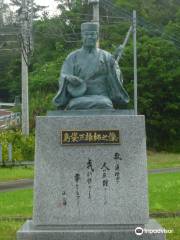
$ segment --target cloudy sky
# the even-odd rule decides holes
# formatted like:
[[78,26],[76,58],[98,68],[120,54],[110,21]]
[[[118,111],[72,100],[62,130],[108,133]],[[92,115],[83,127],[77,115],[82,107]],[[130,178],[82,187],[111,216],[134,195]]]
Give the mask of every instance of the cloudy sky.
[[[48,6],[47,10],[49,11],[51,15],[55,14],[56,13],[56,9],[57,3],[53,0],[35,0],[33,1],[40,5],[47,6]],[[9,0],[5,0],[3,1],[8,3],[11,1]]]
[[48,9],[51,13],[52,14],[56,12],[56,8],[57,4],[54,0],[34,0],[37,4],[45,6],[48,6]]

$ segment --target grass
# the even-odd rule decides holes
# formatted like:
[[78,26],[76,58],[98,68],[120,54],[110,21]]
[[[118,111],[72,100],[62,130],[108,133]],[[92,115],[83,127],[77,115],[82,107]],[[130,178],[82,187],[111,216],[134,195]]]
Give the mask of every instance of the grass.
[[150,174],[149,177],[149,199],[150,211],[153,212],[171,212],[180,211],[180,173],[165,173],[163,174]]
[[17,230],[19,230],[23,223],[21,222],[10,221],[10,222],[5,221],[1,221],[0,224],[0,240],[16,240],[16,234]]
[[15,216],[31,217],[32,215],[32,205],[33,193],[32,189],[27,189],[25,190],[19,190],[8,192],[1,192],[0,195],[0,216],[12,217]]
[[148,169],[168,168],[171,168],[180,167],[180,154],[160,152],[161,153],[153,152],[148,152]]
[[34,172],[33,167],[27,167],[29,168],[21,167],[15,167],[11,168],[0,168],[0,182],[4,182],[16,180],[21,179],[29,178],[33,178],[34,174]]
[[167,234],[166,238],[168,239],[166,240],[179,240],[180,238],[180,217],[176,217],[178,218],[158,218],[157,221],[167,230],[173,230],[173,233],[171,234]]

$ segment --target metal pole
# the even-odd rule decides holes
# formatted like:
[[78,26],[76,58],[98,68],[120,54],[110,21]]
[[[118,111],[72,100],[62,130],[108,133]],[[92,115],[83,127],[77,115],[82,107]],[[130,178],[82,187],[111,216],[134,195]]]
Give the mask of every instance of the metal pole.
[[93,4],[93,21],[99,23],[99,2],[97,2]]
[[2,162],[2,145],[0,143],[0,165]]
[[137,21],[136,12],[137,11],[133,10],[133,41],[134,57],[134,111],[136,116],[138,113],[137,95],[137,31],[136,33]]
[[23,134],[28,136],[29,134],[29,103],[28,98],[29,100],[28,93],[28,60],[27,51],[28,51],[27,47],[28,41],[27,30],[28,26],[27,11],[27,0],[22,0],[22,41],[21,48],[22,54],[21,59],[22,63],[21,65],[22,83],[22,132]]
[[3,10],[4,4],[4,0],[0,0],[0,27],[4,26],[3,25]]
[[[97,3],[93,4],[93,21],[98,23],[99,25],[99,0]],[[98,35],[97,47],[101,46],[100,45],[99,37]]]
[[[99,24],[100,20],[99,11],[99,0],[88,0],[89,4],[93,4],[93,20],[91,21],[95,22]],[[97,42],[97,47],[99,47],[99,38]]]
[[8,144],[8,161],[11,162],[12,162],[12,143]]
[[30,26],[29,27],[30,43],[30,50],[32,53],[33,49],[33,33],[32,35],[33,23],[34,13],[33,8],[34,4],[34,0],[31,0],[31,6],[30,4],[31,9],[29,23]]

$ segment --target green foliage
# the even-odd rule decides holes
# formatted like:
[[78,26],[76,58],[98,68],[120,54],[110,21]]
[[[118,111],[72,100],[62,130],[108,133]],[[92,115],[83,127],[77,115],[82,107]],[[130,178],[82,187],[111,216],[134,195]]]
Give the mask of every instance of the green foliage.
[[35,94],[32,94],[30,100],[30,128],[33,129],[34,129],[35,125],[36,116],[45,115],[46,115],[47,111],[50,110],[54,110],[55,108],[52,103],[52,100],[55,95],[51,93],[52,94],[47,94],[43,92],[37,91],[39,92],[35,92]]
[[148,19],[152,22],[159,25],[159,24],[163,25],[168,23],[170,20],[174,19],[174,15],[177,11],[179,8],[179,0],[134,0],[114,0],[115,3],[122,8],[132,11],[133,9],[137,10],[138,15],[140,15]]
[[56,92],[57,80],[59,76],[59,63],[53,62],[49,62],[41,66],[36,66],[37,71],[36,69],[31,75],[30,78],[30,88],[32,92],[36,91],[45,92],[43,93],[50,92]]
[[[138,99],[139,113],[146,115],[148,143],[149,147],[160,150],[178,151],[178,147],[179,143],[178,138],[180,134],[180,124],[177,118],[179,110],[179,91],[180,91],[178,83],[180,74],[179,67],[179,54],[177,54],[177,49],[171,42],[155,37],[143,36],[138,44]],[[126,50],[125,56],[122,62],[122,70],[124,74],[124,78],[127,83],[128,92],[133,96],[132,91],[133,78],[132,65],[133,65],[132,58],[132,46],[129,46]]]
[[26,160],[24,161],[30,160],[34,160],[34,149],[35,141],[33,133],[32,135],[31,133],[29,137],[23,136],[20,130],[7,130],[5,131],[1,131],[0,134],[0,144],[2,145],[3,151],[3,159],[4,161],[8,160],[8,144],[11,143],[12,143],[13,153],[13,160]]
[[[163,0],[159,1],[151,0],[147,1],[143,0],[116,0],[108,2],[110,7],[112,2],[120,8],[100,8],[101,22],[100,47],[113,53],[118,45],[122,43],[129,28],[130,24],[130,20],[122,21],[118,18],[119,14],[127,17],[129,12],[135,9],[137,10],[139,23],[142,22],[142,17],[147,21],[153,24],[153,27],[161,30],[153,33],[146,26],[143,28],[138,25],[138,106],[140,114],[145,114],[146,118],[147,134],[148,146],[157,150],[176,151],[180,151],[179,144],[180,126],[179,119],[177,118],[180,107],[179,102],[179,81],[180,73],[179,60],[180,36],[179,32],[180,26],[180,11],[179,0]],[[38,115],[44,115],[48,110],[53,109],[51,102],[58,89],[58,82],[59,74],[62,64],[68,53],[80,47],[80,25],[83,21],[87,21],[91,20],[92,9],[87,6],[87,4],[82,4],[83,0],[72,1],[57,0],[61,13],[58,17],[49,18],[47,14],[40,20],[34,22],[34,54],[31,60],[29,85],[30,99],[30,124],[32,131],[35,125],[35,117]],[[0,56],[0,96],[9,101],[14,100],[15,95],[20,95],[21,90],[20,63],[20,59],[16,58],[8,61],[8,58]],[[120,64],[124,78],[124,84],[131,98],[129,108],[133,108],[133,51],[132,40],[130,40]],[[164,37],[169,40],[163,40]],[[106,15],[110,15],[109,19]]]

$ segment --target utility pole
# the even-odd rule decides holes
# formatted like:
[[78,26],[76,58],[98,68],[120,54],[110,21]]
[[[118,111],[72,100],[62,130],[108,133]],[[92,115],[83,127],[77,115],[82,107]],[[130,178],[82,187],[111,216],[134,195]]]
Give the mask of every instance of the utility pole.
[[138,110],[137,93],[137,28],[136,30],[137,26],[137,19],[136,12],[137,11],[133,10],[133,41],[134,57],[134,111],[136,116],[138,114]]
[[99,0],[89,0],[89,4],[93,4],[93,21],[99,23]]
[[[99,0],[88,0],[88,3],[93,5],[93,20],[91,21],[98,23],[98,25],[100,21],[99,12]],[[98,39],[97,46],[98,48],[99,46],[99,41]]]
[[21,27],[21,50],[22,54],[21,59],[22,63],[21,65],[22,85],[22,133],[27,136],[29,135],[29,108],[28,79],[28,73],[29,57],[32,50],[32,31],[33,11],[33,0],[22,0],[22,6]]
[[29,22],[29,26],[30,30],[29,28],[30,36],[30,51],[32,54],[33,48],[33,33],[32,35],[33,23],[34,13],[33,8],[34,4],[34,0],[30,0],[30,10],[31,8]]
[[0,0],[0,27],[4,26],[3,25],[3,10],[4,4],[4,0]]

